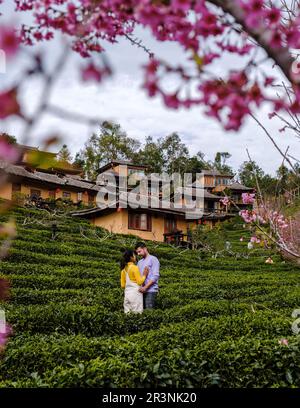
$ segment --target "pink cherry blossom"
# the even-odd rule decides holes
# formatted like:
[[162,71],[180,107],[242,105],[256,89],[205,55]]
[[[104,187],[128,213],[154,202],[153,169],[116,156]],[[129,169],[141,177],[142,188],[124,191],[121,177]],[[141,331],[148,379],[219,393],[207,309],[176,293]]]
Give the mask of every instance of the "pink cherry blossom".
[[241,210],[239,213],[239,214],[243,219],[246,223],[252,223],[257,221],[257,215],[255,211],[249,210],[245,209],[247,210]]
[[5,140],[2,138],[0,138],[0,157],[1,159],[11,163],[15,163],[18,159],[20,155],[20,153],[18,149],[13,145],[9,143]]
[[20,106],[17,99],[17,90],[13,88],[13,89],[0,93],[0,119],[4,119],[11,115],[19,115],[21,114],[20,110]]
[[255,201],[255,195],[253,192],[252,194],[248,193],[242,193],[242,198],[243,204],[253,204]]
[[18,37],[14,28],[9,26],[0,26],[0,49],[2,49],[5,53],[7,57],[7,58],[11,58],[15,56],[18,51],[19,47],[20,41],[19,37]]
[[[90,58],[96,53],[104,53],[103,43],[107,42],[113,44],[121,38],[133,33],[137,25],[142,25],[151,33],[156,40],[172,42],[180,46],[188,62],[173,67],[164,60],[150,61],[145,70],[143,86],[151,97],[159,96],[167,106],[174,109],[189,108],[195,105],[202,105],[206,114],[219,121],[225,130],[238,131],[248,116],[265,102],[270,103],[274,111],[288,110],[294,114],[300,114],[300,94],[296,88],[292,99],[270,96],[266,89],[274,85],[272,78],[267,77],[262,81],[258,80],[261,74],[260,67],[254,64],[235,64],[246,68],[237,68],[230,72],[225,71],[221,78],[212,77],[210,67],[217,59],[222,65],[222,57],[229,53],[239,57],[247,56],[250,62],[252,58],[251,51],[257,49],[255,42],[270,50],[267,54],[281,69],[293,86],[300,83],[299,73],[288,58],[289,67],[283,69],[281,59],[285,59],[286,52],[282,52],[282,46],[287,51],[300,48],[300,20],[299,13],[290,13],[287,20],[284,5],[266,0],[232,0],[233,8],[237,10],[238,19],[237,24],[243,26],[243,33],[235,37],[230,35],[232,31],[227,16],[228,11],[222,5],[214,7],[206,0],[173,0],[167,1],[137,0],[104,0],[100,2],[91,0],[15,0],[17,12],[33,10],[34,21],[32,25],[23,25],[20,30],[20,38],[25,45],[33,45],[41,41],[52,39],[55,32],[59,31],[72,39],[72,49],[85,58]],[[104,77],[102,70],[91,63],[82,74],[84,79],[99,81]],[[179,85],[175,93],[166,92],[163,85],[168,77],[173,75],[177,75]],[[12,45],[6,47],[14,52],[16,43],[14,39],[15,33],[9,28],[12,40],[7,43]],[[195,95],[191,96],[191,89],[196,89]],[[154,57],[150,50],[149,56]],[[276,59],[276,55],[283,57]]]
[[96,66],[95,64],[91,63],[89,65],[82,69],[82,80],[85,81],[92,81],[101,82],[101,81],[103,78],[103,76],[108,75],[108,70],[105,68],[103,68],[103,69]]
[[225,197],[221,199],[220,200],[221,203],[226,206],[230,203],[230,201],[229,197],[225,196],[227,197]]
[[280,21],[281,17],[281,12],[278,8],[274,7],[270,7],[272,8],[266,10],[264,14],[270,24],[272,25],[276,24]]

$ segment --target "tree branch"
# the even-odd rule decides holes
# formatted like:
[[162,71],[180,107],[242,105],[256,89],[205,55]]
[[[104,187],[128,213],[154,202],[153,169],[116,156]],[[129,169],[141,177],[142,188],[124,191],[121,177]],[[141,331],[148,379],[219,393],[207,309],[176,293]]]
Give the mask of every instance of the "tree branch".
[[272,32],[265,27],[258,29],[249,28],[245,22],[245,14],[241,7],[237,4],[236,0],[208,0],[208,2],[215,5],[219,7],[226,13],[230,14],[235,20],[239,24],[243,27],[244,31],[250,35],[266,52],[269,57],[278,65],[285,76],[290,82],[293,82],[290,75],[292,63],[295,61],[287,47],[282,47],[274,49],[269,44],[268,39],[268,35]]

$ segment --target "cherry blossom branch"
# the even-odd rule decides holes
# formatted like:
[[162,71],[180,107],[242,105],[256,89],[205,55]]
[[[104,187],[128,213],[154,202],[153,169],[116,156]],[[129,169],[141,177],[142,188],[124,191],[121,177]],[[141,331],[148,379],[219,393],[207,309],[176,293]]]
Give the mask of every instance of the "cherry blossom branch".
[[143,44],[142,40],[136,37],[134,39],[131,34],[125,34],[125,38],[126,38],[130,41],[132,45],[137,46],[137,47],[142,49],[148,54],[150,58],[152,58],[154,57],[154,53],[147,47]]
[[291,167],[291,168],[295,174],[298,174],[297,171],[294,166],[290,159],[286,157],[286,156],[282,151],[269,132],[259,119],[257,119],[254,115],[250,113],[250,115],[257,123],[263,130],[267,136],[271,141],[275,147],[282,157],[284,157]]
[[269,40],[268,35],[270,32],[267,27],[259,28],[260,29],[250,28],[245,23],[245,14],[243,9],[241,8],[236,0],[209,0],[209,2],[221,8],[225,12],[231,15],[235,20],[235,21],[241,25],[246,33],[256,40],[256,41],[267,54],[280,68],[286,77],[290,82],[293,82],[291,78],[291,67],[294,61],[294,59],[290,53],[289,48],[285,47],[279,47],[275,49],[269,45]]
[[[300,253],[298,253],[289,248],[285,242],[285,241],[279,232],[278,229],[274,223],[272,217],[269,217],[268,221],[269,221],[271,229],[271,231],[275,231],[276,235],[277,235],[278,239],[275,238],[264,229],[261,226],[258,221],[253,221],[253,225],[261,231],[264,236],[265,236],[278,247],[288,254],[293,256],[296,258],[300,258]],[[255,179],[257,188],[258,193],[259,191],[260,201],[265,212],[266,213],[268,213],[268,211],[265,200],[264,201],[259,182],[256,171],[255,167],[253,171]],[[248,157],[250,162],[253,163],[253,161],[248,150],[249,149],[246,149]]]

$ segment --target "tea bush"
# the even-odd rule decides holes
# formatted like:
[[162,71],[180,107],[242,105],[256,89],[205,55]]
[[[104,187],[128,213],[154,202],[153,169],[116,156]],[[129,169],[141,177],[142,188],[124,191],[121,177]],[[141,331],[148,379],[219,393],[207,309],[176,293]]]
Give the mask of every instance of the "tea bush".
[[[150,252],[159,257],[161,264],[160,290],[157,299],[157,308],[136,316],[123,314],[123,292],[120,287],[119,257],[125,246],[134,244],[136,239],[132,236],[109,235],[102,229],[93,227],[85,220],[74,219],[67,216],[57,218],[43,211],[17,208],[14,213],[18,228],[18,233],[8,257],[0,265],[0,276],[6,277],[11,282],[11,297],[9,302],[2,304],[9,322],[13,327],[13,332],[0,363],[0,387],[156,387],[161,386],[184,387],[300,387],[300,362],[299,339],[291,330],[292,311],[300,306],[299,268],[284,261],[279,254],[260,248],[248,251],[246,233],[238,219],[221,225],[220,232],[210,238],[219,241],[215,247],[221,254],[208,253],[201,250],[185,250],[161,243],[149,242]],[[232,252],[219,251],[225,246],[222,237],[231,242]],[[57,223],[57,234],[53,240],[51,224]],[[264,263],[270,253],[274,261],[272,265]],[[281,344],[282,337],[288,339],[288,345]],[[1,215],[1,222],[8,218]]]

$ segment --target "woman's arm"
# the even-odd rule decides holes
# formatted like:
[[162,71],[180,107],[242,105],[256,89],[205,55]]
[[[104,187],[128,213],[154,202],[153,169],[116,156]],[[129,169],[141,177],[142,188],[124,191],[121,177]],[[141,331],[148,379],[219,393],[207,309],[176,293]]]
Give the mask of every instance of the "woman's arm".
[[144,282],[147,276],[147,272],[145,275],[145,271],[142,277],[141,275],[138,267],[139,266],[134,265],[133,267],[133,271],[135,279],[138,285],[142,285]]
[[123,288],[124,290],[126,283],[126,278],[124,268],[121,272],[121,288]]

